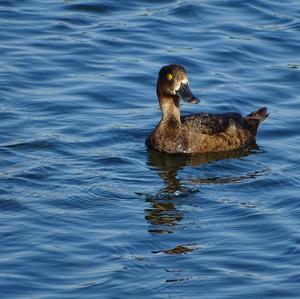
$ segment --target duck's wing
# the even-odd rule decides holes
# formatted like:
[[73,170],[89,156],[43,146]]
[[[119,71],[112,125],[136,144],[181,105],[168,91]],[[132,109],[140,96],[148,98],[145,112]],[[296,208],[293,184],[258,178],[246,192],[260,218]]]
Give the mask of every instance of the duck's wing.
[[181,117],[181,121],[183,126],[187,127],[187,130],[197,132],[195,133],[211,135],[224,132],[227,129],[231,122],[229,121],[232,120],[243,126],[244,121],[240,113],[232,112],[228,112],[230,113],[218,114],[200,113]]

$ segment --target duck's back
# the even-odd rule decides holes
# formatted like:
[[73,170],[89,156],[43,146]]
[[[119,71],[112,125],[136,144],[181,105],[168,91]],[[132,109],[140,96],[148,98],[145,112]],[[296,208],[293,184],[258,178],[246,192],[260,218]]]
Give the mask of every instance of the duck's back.
[[224,132],[226,131],[230,124],[230,120],[239,123],[240,125],[244,125],[244,121],[240,113],[231,112],[233,113],[216,114],[202,113],[184,116],[181,117],[181,121],[183,126],[188,130],[200,134],[206,134],[211,135]]
[[208,152],[232,150],[245,147],[255,140],[257,129],[259,125],[268,115],[266,108],[262,108],[244,117],[239,113],[234,112],[221,114],[198,114],[182,117],[182,123],[188,145],[189,143],[188,151],[193,152]]

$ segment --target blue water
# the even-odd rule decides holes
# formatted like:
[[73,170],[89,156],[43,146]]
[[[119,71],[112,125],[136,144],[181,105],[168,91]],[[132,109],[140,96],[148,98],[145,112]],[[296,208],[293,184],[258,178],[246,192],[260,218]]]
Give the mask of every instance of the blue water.
[[[300,298],[300,155],[300,6],[298,0],[277,1],[273,0],[132,1],[38,0],[1,0],[0,5],[0,199],[0,298],[200,298],[204,299],[265,298]],[[257,138],[257,147],[245,152],[218,156],[170,156],[148,151],[143,142],[161,118],[155,92],[157,74],[161,66],[170,63],[181,63],[188,71],[191,90],[203,101],[198,106],[182,104],[182,113],[238,111],[245,114],[263,106],[269,107],[270,117],[261,125]]]

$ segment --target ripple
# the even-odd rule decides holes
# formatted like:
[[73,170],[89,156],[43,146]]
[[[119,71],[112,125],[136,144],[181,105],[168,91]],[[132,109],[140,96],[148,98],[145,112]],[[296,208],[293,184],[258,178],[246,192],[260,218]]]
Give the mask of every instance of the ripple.
[[177,254],[187,254],[187,253],[195,250],[201,248],[205,247],[200,245],[194,244],[188,244],[186,245],[179,245],[174,248],[170,249],[163,250],[157,251],[155,251],[151,252],[155,254],[159,253],[163,253],[172,255]]
[[116,5],[112,5],[111,1],[109,4],[98,4],[91,2],[90,3],[86,3],[70,4],[65,8],[68,10],[82,12],[96,14],[102,14],[106,16],[107,14],[115,12],[118,10],[118,6]]

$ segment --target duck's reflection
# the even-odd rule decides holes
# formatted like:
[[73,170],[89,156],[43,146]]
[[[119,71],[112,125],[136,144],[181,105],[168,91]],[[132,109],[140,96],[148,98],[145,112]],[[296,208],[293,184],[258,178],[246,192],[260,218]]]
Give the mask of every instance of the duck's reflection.
[[182,218],[182,212],[177,210],[175,205],[172,201],[166,202],[160,200],[152,198],[153,199],[148,199],[151,203],[151,208],[145,209],[145,219],[153,226],[149,230],[149,232],[154,233],[172,233],[172,227],[176,225]]
[[[227,152],[222,152],[205,154],[191,155],[173,155],[157,152],[149,149],[147,163],[150,168],[155,170],[161,178],[165,185],[158,193],[153,196],[149,196],[146,200],[151,203],[151,207],[145,210],[145,218],[152,226],[149,232],[164,233],[171,233],[172,231],[171,227],[177,225],[183,217],[182,212],[176,209],[176,198],[189,194],[195,190],[194,188],[185,186],[177,176],[178,171],[186,166],[190,166],[194,167],[203,165],[213,161],[234,158],[241,158],[256,152],[258,148],[256,144],[253,144],[246,149]],[[195,178],[190,181],[193,185],[225,183],[231,183],[235,181],[242,180],[245,176],[241,177],[215,178]],[[250,173],[247,177],[251,177]]]
[[[177,191],[185,191],[181,181],[177,178],[177,174],[179,170],[187,166],[191,166],[194,167],[203,165],[213,161],[222,160],[233,158],[240,158],[245,157],[253,153],[257,152],[258,148],[256,144],[252,144],[252,145],[244,149],[237,150],[233,151],[210,153],[205,154],[189,155],[173,155],[157,152],[152,150],[148,150],[148,159],[147,164],[152,169],[156,170],[166,186],[159,192],[169,194],[173,193]],[[199,183],[205,183],[210,182],[216,180],[216,184],[218,182],[218,178],[202,178],[198,180],[196,179]],[[232,178],[228,178],[228,182],[232,182]],[[226,178],[222,182],[226,183]]]

